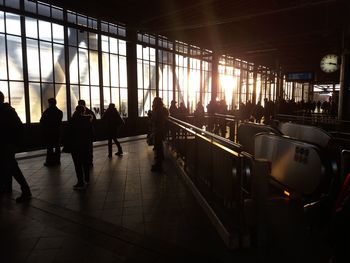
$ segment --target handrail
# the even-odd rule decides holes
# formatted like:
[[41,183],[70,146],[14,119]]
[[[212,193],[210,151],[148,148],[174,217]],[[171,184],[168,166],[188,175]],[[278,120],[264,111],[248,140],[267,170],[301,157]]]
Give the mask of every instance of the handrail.
[[223,146],[229,147],[229,149],[234,151],[238,154],[243,152],[242,147],[241,145],[223,137],[204,130],[193,125],[180,120],[173,117],[169,116],[169,121],[178,125],[182,128],[191,133],[199,136],[203,138],[204,137],[211,140],[210,141],[212,144],[215,140],[215,142],[223,144]]

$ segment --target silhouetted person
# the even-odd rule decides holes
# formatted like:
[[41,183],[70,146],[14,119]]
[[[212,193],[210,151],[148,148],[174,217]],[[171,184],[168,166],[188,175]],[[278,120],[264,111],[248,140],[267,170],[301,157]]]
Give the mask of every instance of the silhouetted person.
[[261,120],[264,114],[264,108],[262,106],[260,101],[258,101],[258,102],[254,107],[252,113],[252,114],[254,118],[256,123],[260,123]]
[[89,184],[90,180],[90,150],[93,133],[92,135],[91,125],[92,117],[93,116],[85,114],[85,106],[78,105],[71,119],[68,123],[67,128],[64,139],[64,149],[68,149],[71,153],[77,177],[78,183],[73,187],[76,189],[81,189],[85,187],[85,183]]
[[177,102],[174,100],[172,100],[171,103],[171,105],[169,109],[170,116],[175,117],[173,118],[178,118],[179,112],[177,105],[176,106]]
[[189,112],[184,103],[185,102],[181,102],[179,107],[178,108],[178,113],[179,119],[184,121],[189,114]]
[[163,140],[165,139],[167,130],[167,122],[169,114],[168,110],[165,107],[160,97],[155,97],[153,101],[152,110],[152,130],[154,137],[155,164],[152,167],[151,171],[158,172],[162,171],[162,162],[164,158],[163,145]]
[[[171,103],[171,105],[169,109],[170,116],[175,118],[179,118],[179,110],[176,104],[178,103],[174,100],[172,100]],[[179,131],[179,129],[177,127],[171,126],[170,130],[172,141],[171,141],[173,145],[176,143],[177,134]]]
[[198,102],[196,108],[194,112],[195,121],[195,125],[200,128],[204,125],[204,117],[205,111],[204,113],[204,108],[201,102]]
[[109,106],[105,112],[102,117],[102,119],[104,122],[107,133],[108,139],[108,157],[112,157],[112,140],[114,141],[118,149],[118,150],[119,151],[114,154],[119,156],[123,155],[123,151],[120,143],[117,138],[119,134],[120,129],[124,122],[116,108],[114,103],[110,103]]
[[44,139],[47,147],[47,151],[46,162],[43,164],[46,166],[52,166],[60,164],[60,132],[62,121],[63,115],[62,111],[57,108],[57,103],[55,98],[48,99],[49,106],[43,113],[40,122],[43,131]]
[[79,100],[78,103],[78,105],[80,105],[84,107],[85,109],[85,115],[89,115],[93,118],[92,119],[90,122],[90,128],[92,132],[92,139],[90,144],[89,153],[90,153],[89,158],[89,164],[91,168],[93,165],[93,141],[94,129],[94,125],[96,121],[96,117],[93,111],[86,107],[86,103],[85,100]]
[[19,139],[22,127],[22,123],[16,112],[8,103],[4,103],[4,94],[0,91],[0,126],[1,124],[0,133],[0,159],[1,179],[6,187],[5,192],[12,192],[12,181],[11,176],[13,176],[20,186],[22,192],[21,196],[16,199],[16,202],[23,202],[31,198],[31,192],[29,187],[21,171],[15,158],[15,149],[16,143]]

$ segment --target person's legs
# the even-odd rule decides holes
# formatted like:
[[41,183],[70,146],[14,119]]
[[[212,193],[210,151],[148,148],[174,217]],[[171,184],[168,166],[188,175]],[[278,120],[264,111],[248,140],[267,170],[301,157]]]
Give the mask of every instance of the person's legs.
[[53,164],[53,157],[54,153],[53,146],[50,144],[48,144],[47,147],[47,151],[46,160],[44,164],[45,166],[49,166]]
[[4,169],[8,171],[10,175],[12,175],[20,186],[21,188],[22,193],[20,197],[16,198],[16,202],[22,202],[26,201],[30,199],[32,195],[28,184],[24,177],[22,172],[19,167],[17,162],[14,156],[6,160],[7,161],[8,169]]
[[76,173],[78,182],[77,183],[75,186],[82,186],[84,185],[83,174],[82,163],[80,154],[81,153],[73,151],[75,152],[72,152],[72,157]]
[[112,156],[112,139],[110,136],[108,139],[108,157],[111,158]]
[[155,136],[155,142],[154,146],[155,152],[155,164],[153,165],[151,170],[154,171],[162,171],[162,162],[164,159],[163,145],[163,141],[161,136]]
[[81,156],[83,172],[84,172],[84,176],[83,180],[87,183],[89,184],[90,182],[90,168],[89,157],[86,153],[82,151],[81,153],[80,151]]
[[116,154],[117,155],[122,155],[123,153],[123,151],[120,143],[117,138],[117,136],[115,136],[115,138],[113,140],[115,143],[117,147],[118,151]]

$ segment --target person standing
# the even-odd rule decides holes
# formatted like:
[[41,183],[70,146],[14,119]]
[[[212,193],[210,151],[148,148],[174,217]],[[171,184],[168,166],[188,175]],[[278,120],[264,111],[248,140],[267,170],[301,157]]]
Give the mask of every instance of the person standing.
[[11,193],[12,189],[12,183],[11,176],[13,176],[20,186],[22,193],[16,200],[18,203],[26,201],[30,199],[32,195],[29,186],[22,173],[15,158],[15,150],[16,142],[18,141],[22,127],[22,123],[15,110],[8,103],[4,103],[4,94],[0,91],[0,122],[1,126],[0,133],[0,155],[1,179],[8,188],[4,190]]
[[152,131],[154,135],[154,145],[155,159],[155,163],[156,164],[152,165],[151,171],[156,172],[162,172],[162,161],[164,160],[163,143],[164,138],[165,140],[167,129],[167,122],[169,114],[168,109],[164,105],[160,97],[155,97],[153,101],[152,110]]
[[108,157],[111,158],[112,156],[112,140],[114,141],[118,149],[118,151],[114,154],[118,156],[123,156],[123,151],[120,143],[117,138],[121,127],[124,123],[124,121],[115,107],[115,103],[110,103],[109,106],[105,112],[102,117],[103,122],[104,121],[107,133],[108,139]]
[[92,133],[92,137],[89,148],[89,166],[92,167],[93,167],[93,141],[94,129],[94,125],[96,121],[96,116],[93,111],[86,107],[86,103],[85,100],[79,100],[78,103],[78,105],[82,106],[86,109],[85,110],[84,114],[87,115],[91,116],[90,127]]
[[44,139],[47,147],[47,151],[46,162],[43,164],[46,166],[52,166],[60,164],[60,132],[62,121],[63,115],[62,111],[56,107],[57,102],[55,98],[48,99],[49,107],[44,111],[40,120],[41,125],[43,130]]
[[77,183],[72,187],[75,189],[82,189],[85,187],[85,183],[89,184],[90,180],[90,147],[92,139],[92,132],[91,127],[92,115],[85,115],[85,110],[84,106],[78,105],[72,117],[68,123],[67,128],[64,139],[64,149],[68,149],[71,153],[76,173],[77,179]]

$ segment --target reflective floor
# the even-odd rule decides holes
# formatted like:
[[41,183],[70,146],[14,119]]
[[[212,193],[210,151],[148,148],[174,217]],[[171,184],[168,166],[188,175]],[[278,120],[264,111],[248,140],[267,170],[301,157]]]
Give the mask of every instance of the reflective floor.
[[73,190],[76,179],[72,160],[70,154],[62,154],[60,167],[50,168],[43,166],[45,156],[20,159],[19,164],[31,187],[33,198],[28,204],[16,204],[14,200],[19,194],[19,186],[13,181],[14,191],[12,195],[0,195],[0,263],[17,262],[202,262],[329,262],[329,247],[322,239],[320,233],[313,234],[304,227],[298,227],[297,221],[302,220],[291,215],[289,210],[275,208],[270,212],[266,222],[266,227],[269,238],[261,249],[250,248],[231,251],[227,249],[180,176],[176,174],[173,162],[167,156],[163,173],[153,173],[149,170],[153,162],[153,151],[143,138],[127,138],[122,144],[125,154],[121,157],[113,156],[112,160],[107,157],[107,146],[94,147],[94,166],[91,171],[91,184],[84,190]]
[[[1,249],[0,262],[198,262],[230,262],[243,256],[242,251],[238,254],[228,251],[210,224],[202,210],[196,202],[180,177],[176,174],[171,160],[166,160],[164,173],[151,173],[150,169],[153,159],[153,152],[143,139],[123,141],[124,156],[120,157],[114,156],[111,160],[107,156],[107,146],[102,146],[94,148],[94,166],[91,171],[91,184],[84,190],[73,190],[76,179],[72,160],[70,154],[62,154],[60,167],[50,168],[43,166],[45,156],[20,160],[19,164],[31,187],[33,198],[28,204],[16,204],[14,199],[19,193],[18,184],[13,182],[14,192],[11,196],[1,195],[0,233]],[[252,257],[244,255],[244,262]]]

